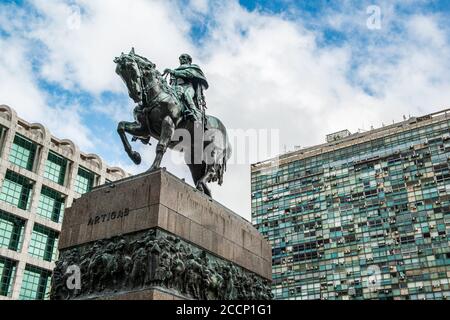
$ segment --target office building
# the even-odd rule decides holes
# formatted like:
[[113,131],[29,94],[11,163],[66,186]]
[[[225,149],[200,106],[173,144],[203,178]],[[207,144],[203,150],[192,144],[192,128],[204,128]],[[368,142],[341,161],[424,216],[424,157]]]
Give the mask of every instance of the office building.
[[450,221],[450,109],[440,112],[408,119],[402,122],[365,132],[351,134],[346,130],[327,136],[327,143],[290,152],[276,158],[251,165],[252,202],[252,222],[271,243],[273,250],[273,292],[276,299],[448,299],[450,295],[450,247],[449,243]]
[[58,239],[65,207],[70,206],[75,199],[95,186],[126,177],[126,173],[122,169],[109,167],[96,154],[84,154],[71,140],[61,140],[55,137],[41,124],[31,123],[17,117],[16,112],[8,106],[0,105],[0,278],[0,300],[9,299],[48,299],[51,275],[58,254],[57,249]]

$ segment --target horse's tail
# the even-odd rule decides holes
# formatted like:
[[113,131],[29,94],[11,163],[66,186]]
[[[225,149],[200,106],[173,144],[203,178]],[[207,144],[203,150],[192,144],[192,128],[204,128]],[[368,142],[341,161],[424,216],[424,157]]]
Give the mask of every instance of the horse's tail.
[[211,141],[219,141],[215,146],[214,151],[216,152],[215,154],[213,163],[205,164],[204,169],[206,175],[212,166],[214,174],[209,177],[207,182],[216,182],[221,186],[223,182],[223,177],[225,172],[227,168],[227,162],[231,156],[231,146],[228,137],[227,131],[221,120],[213,116],[207,115],[206,118],[207,127],[206,132],[207,133],[209,129],[213,129],[210,138],[215,138],[214,134],[220,134],[220,137],[217,137],[217,139],[211,139]]
[[231,146],[228,140],[228,136],[226,134],[226,146],[223,153],[222,158],[222,162],[219,166],[218,175],[218,184],[221,185],[222,185],[223,181],[223,176],[226,171],[227,167],[227,161],[230,159],[232,151]]

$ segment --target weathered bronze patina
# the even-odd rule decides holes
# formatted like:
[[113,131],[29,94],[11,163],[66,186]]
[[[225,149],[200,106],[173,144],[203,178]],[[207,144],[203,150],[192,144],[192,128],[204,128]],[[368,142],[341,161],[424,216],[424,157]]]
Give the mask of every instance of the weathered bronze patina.
[[[152,229],[145,232],[116,237],[106,240],[100,240],[68,250],[63,251],[54,271],[51,298],[55,300],[68,299],[94,299],[123,292],[158,287],[165,288],[180,297],[187,299],[216,300],[266,300],[271,299],[270,283],[266,279],[211,254],[177,237],[157,229]],[[72,274],[66,270],[73,264],[81,267],[81,286],[79,290],[69,290],[66,285],[67,280]]]
[[[141,164],[141,157],[139,153],[133,150],[125,133],[133,136],[133,141],[139,140],[145,144],[149,144],[151,137],[158,140],[155,159],[149,171],[159,168],[167,148],[175,149],[184,153],[185,161],[191,172],[195,187],[211,197],[211,192],[205,183],[217,181],[221,186],[227,162],[231,154],[231,149],[228,139],[226,128],[218,118],[205,114],[206,105],[203,91],[209,86],[203,71],[196,65],[192,63],[192,58],[186,54],[180,55],[180,66],[174,70],[168,69],[162,74],[157,70],[155,64],[146,58],[136,54],[133,48],[129,54],[122,53],[120,57],[115,58],[116,72],[123,80],[127,86],[130,98],[137,104],[134,110],[134,122],[123,121],[118,124],[118,131],[126,152],[135,164]],[[164,77],[168,73],[171,77],[170,86]]]

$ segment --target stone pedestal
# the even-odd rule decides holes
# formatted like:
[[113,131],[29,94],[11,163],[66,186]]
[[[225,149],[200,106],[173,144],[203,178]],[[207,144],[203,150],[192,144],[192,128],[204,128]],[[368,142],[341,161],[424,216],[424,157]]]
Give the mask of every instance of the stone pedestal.
[[[52,281],[51,299],[159,299],[269,299],[271,275],[271,246],[249,222],[161,168],[157,171],[128,178],[99,187],[84,195],[66,210],[59,242],[60,257],[57,263]],[[72,289],[80,278],[81,288]]]

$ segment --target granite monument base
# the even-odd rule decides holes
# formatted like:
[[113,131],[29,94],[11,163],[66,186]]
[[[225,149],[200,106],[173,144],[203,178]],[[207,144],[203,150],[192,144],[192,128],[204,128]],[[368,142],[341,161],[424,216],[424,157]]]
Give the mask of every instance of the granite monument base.
[[113,293],[105,294],[91,299],[98,300],[190,300],[189,297],[179,295],[177,292],[170,291],[165,288],[159,287],[150,288],[145,289],[126,292]]
[[172,300],[177,299],[234,300],[266,300],[271,298],[271,246],[249,222],[171,174],[163,169],[128,178],[99,187],[84,195],[66,210],[59,242],[60,257],[56,264],[52,280],[51,299],[122,299]]

